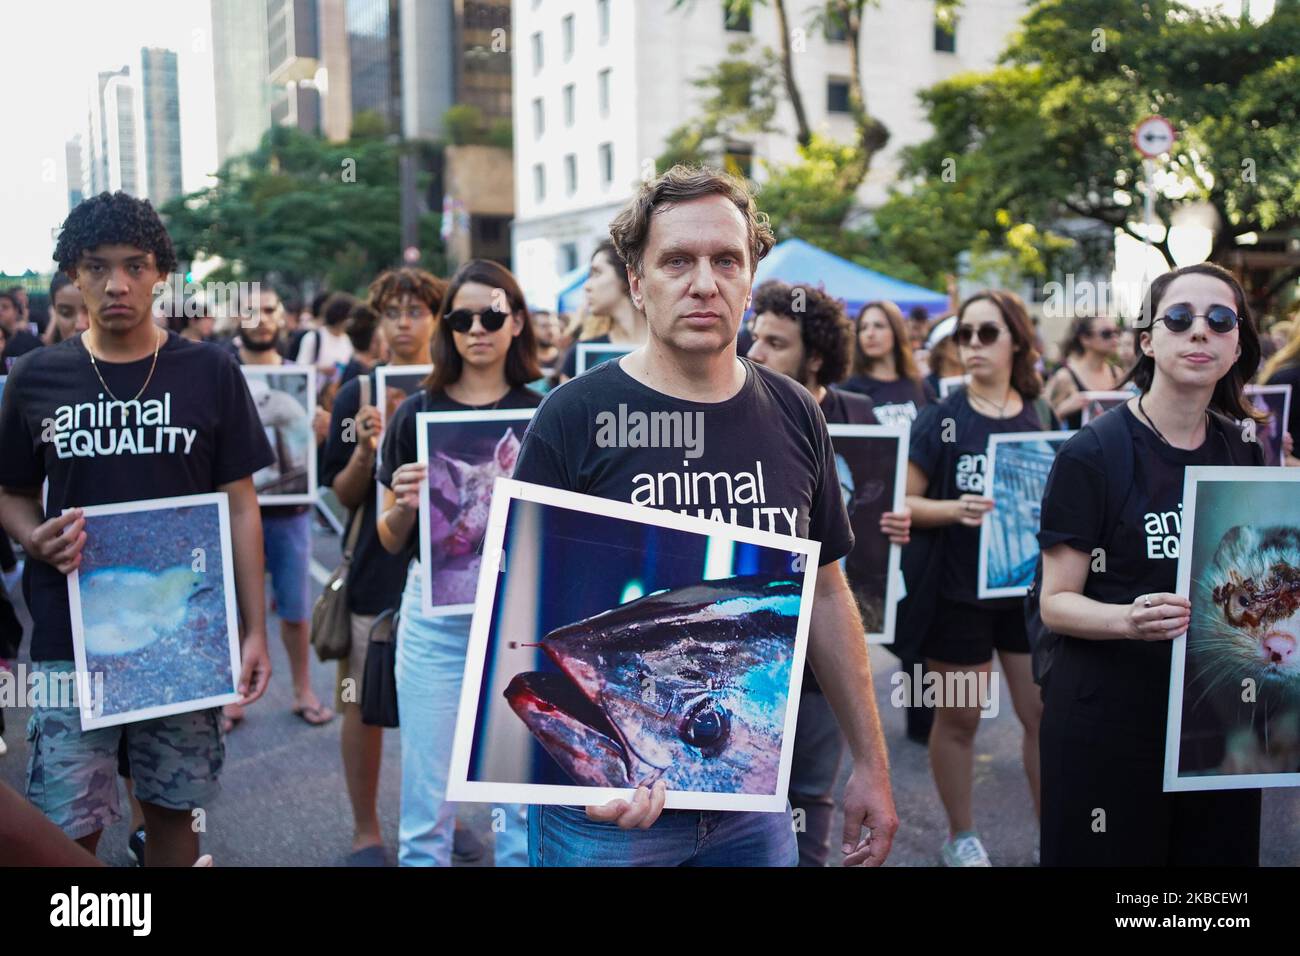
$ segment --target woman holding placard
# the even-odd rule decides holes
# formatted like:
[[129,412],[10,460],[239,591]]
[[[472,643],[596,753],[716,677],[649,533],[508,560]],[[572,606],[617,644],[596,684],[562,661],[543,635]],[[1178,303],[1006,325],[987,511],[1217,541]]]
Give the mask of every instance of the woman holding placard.
[[1062,637],[1045,679],[1041,755],[1043,791],[1042,856],[1043,865],[1256,865],[1259,847],[1260,790],[1163,793],[1163,766],[1173,638],[1187,632],[1191,602],[1175,592],[1186,466],[1262,464],[1259,447],[1235,421],[1260,416],[1243,395],[1243,387],[1259,364],[1259,339],[1239,282],[1222,268],[1205,262],[1165,274],[1152,281],[1138,326],[1139,359],[1127,378],[1139,391],[1138,396],[1086,426],[1058,453],[1043,501],[1039,539],[1044,559],[1040,605],[1043,627]]
[[1113,319],[1103,316],[1078,316],[1072,323],[1066,339],[1062,344],[1062,366],[1048,379],[1046,395],[1055,413],[1068,429],[1078,429],[1082,422],[1082,411],[1088,402],[1086,392],[1115,390],[1123,374],[1115,363],[1119,345],[1120,330]]

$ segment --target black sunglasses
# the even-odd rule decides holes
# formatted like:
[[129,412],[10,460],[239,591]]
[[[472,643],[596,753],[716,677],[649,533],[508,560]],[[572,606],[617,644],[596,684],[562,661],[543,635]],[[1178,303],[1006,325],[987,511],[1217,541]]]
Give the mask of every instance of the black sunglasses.
[[469,309],[459,309],[446,315],[445,320],[455,332],[466,334],[471,330],[474,318],[477,314],[485,331],[490,333],[500,330],[511,313],[490,308],[482,311],[476,311]]
[[977,330],[971,326],[959,326],[956,331],[955,336],[959,346],[969,346],[975,337],[978,337],[980,344],[987,346],[997,341],[1002,333],[1002,326],[995,323],[990,322],[981,324]]
[[1163,321],[1170,331],[1176,333],[1186,332],[1190,328],[1197,317],[1204,317],[1210,329],[1219,334],[1226,334],[1236,327],[1239,320],[1237,313],[1229,307],[1221,305],[1212,306],[1203,316],[1197,316],[1188,305],[1175,305],[1155,321]]
[[1090,333],[1092,335],[1106,341],[1113,339],[1118,335],[1117,331],[1111,328],[1106,328]]

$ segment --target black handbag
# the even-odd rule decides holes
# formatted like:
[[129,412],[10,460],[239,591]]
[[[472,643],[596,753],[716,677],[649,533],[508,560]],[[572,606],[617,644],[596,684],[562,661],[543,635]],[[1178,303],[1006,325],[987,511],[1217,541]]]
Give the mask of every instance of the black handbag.
[[362,682],[361,707],[362,722],[367,725],[394,728],[399,726],[395,669],[398,613],[390,608],[377,616],[369,632]]

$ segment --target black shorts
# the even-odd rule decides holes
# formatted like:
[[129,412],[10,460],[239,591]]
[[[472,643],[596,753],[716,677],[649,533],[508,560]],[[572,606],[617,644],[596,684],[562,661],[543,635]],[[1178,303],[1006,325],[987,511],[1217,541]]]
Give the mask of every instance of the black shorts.
[[1012,606],[992,607],[966,604],[940,599],[931,630],[923,648],[924,657],[929,660],[947,663],[969,665],[988,663],[992,660],[994,650],[1028,654],[1030,650],[1025,627],[1023,602],[1017,599]]

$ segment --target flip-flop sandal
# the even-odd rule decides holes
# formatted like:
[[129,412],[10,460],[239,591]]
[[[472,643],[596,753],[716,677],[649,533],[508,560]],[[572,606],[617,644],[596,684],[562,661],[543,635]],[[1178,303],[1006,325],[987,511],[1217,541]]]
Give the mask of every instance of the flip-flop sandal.
[[292,713],[311,726],[320,726],[330,723],[336,714],[321,703],[313,707],[298,707],[293,709]]

